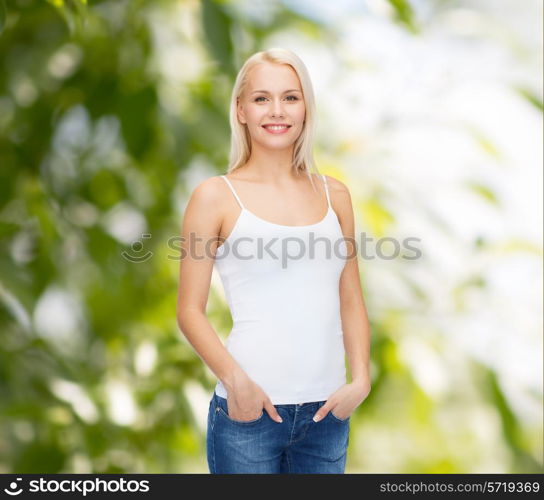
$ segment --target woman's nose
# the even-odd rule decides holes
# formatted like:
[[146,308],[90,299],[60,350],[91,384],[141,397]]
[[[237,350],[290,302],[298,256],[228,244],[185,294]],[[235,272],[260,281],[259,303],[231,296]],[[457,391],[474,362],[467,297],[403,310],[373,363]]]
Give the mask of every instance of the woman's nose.
[[273,105],[272,106],[273,115],[276,116],[280,115],[283,116],[282,104],[278,101],[274,101]]

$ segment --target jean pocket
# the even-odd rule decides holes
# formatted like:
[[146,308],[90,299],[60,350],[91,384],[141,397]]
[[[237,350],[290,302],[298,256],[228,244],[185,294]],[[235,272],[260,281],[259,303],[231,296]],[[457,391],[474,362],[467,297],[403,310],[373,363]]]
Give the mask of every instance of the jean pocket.
[[264,407],[260,414],[257,418],[245,421],[237,420],[233,419],[228,413],[227,403],[226,399],[218,399],[216,403],[216,412],[224,417],[229,421],[235,424],[239,424],[244,425],[257,423],[257,422],[261,421],[264,416]]
[[260,415],[256,418],[251,420],[245,421],[236,420],[230,417],[226,411],[220,406],[218,408],[218,413],[223,416],[231,422],[237,424],[245,425],[249,424],[253,424],[259,422],[264,416],[264,409],[262,410]]
[[348,422],[350,420],[350,416],[347,417],[343,419],[340,418],[335,415],[332,410],[328,412],[329,413],[333,419],[334,419],[339,422],[344,423]]

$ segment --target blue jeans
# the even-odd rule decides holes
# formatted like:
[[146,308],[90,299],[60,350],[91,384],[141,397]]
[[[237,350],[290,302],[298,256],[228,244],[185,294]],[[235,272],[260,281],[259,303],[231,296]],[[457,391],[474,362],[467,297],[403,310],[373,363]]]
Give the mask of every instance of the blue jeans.
[[207,457],[210,474],[274,474],[285,473],[314,474],[319,473],[340,474],[344,473],[348,448],[350,419],[339,419],[330,411],[321,421],[315,422],[311,418],[327,401],[308,402],[301,404],[284,404],[274,405],[283,420],[282,424],[274,421],[263,407],[263,412],[258,418],[248,421],[233,420],[228,414],[227,400],[219,396],[214,392],[209,406],[207,436]]

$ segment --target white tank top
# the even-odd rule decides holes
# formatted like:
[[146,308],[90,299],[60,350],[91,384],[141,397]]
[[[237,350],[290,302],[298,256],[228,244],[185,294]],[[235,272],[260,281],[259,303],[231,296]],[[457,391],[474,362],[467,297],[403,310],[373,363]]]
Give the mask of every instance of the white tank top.
[[[340,311],[339,280],[346,261],[347,249],[338,218],[331,205],[326,177],[322,175],[327,197],[328,211],[324,218],[315,224],[300,226],[290,226],[273,223],[260,218],[245,208],[228,178],[222,175],[242,209],[230,235],[216,251],[215,264],[221,278],[234,324],[226,341],[225,347],[251,379],[262,388],[274,404],[294,404],[325,400],[346,382],[345,354]],[[228,393],[219,379],[214,391],[225,399]]]

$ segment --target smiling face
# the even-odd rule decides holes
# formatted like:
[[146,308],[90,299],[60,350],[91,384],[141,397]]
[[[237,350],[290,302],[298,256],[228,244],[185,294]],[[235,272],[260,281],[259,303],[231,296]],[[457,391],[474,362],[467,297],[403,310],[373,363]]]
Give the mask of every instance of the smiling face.
[[265,148],[272,149],[283,149],[292,146],[303,130],[305,115],[305,105],[301,86],[297,74],[291,66],[284,64],[262,63],[252,68],[248,74],[248,82],[242,94],[238,100],[238,118],[241,123],[247,124],[253,146],[256,143]]

